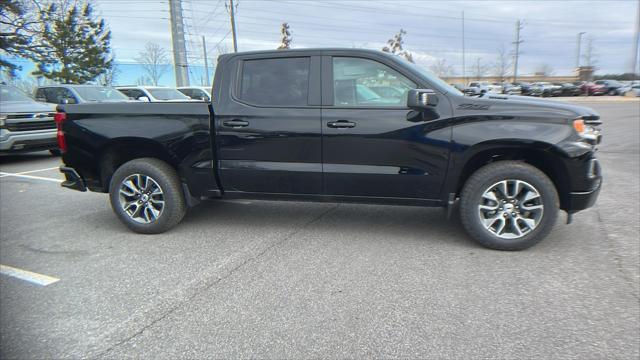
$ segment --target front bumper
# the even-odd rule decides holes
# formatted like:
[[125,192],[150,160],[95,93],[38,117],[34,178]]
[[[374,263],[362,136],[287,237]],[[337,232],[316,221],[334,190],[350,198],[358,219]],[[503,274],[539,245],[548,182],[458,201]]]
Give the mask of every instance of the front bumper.
[[563,208],[569,213],[574,213],[592,207],[595,203],[599,195],[603,180],[601,167],[599,161],[594,156],[590,156],[575,168],[573,174],[576,175],[574,179],[572,189],[565,198],[565,203]]
[[592,207],[595,203],[599,195],[601,188],[602,181],[600,180],[598,186],[594,189],[590,191],[582,192],[570,192],[568,199],[567,211],[572,213],[580,211]]
[[57,144],[56,130],[39,130],[14,132],[3,129],[0,132],[0,151],[5,152],[39,151],[44,150],[57,149],[58,145]]

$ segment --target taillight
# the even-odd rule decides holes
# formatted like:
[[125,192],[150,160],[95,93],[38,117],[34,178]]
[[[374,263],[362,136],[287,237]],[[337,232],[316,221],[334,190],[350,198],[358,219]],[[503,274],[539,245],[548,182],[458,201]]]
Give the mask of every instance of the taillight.
[[66,113],[62,112],[57,112],[54,116],[54,120],[56,124],[57,128],[57,140],[59,148],[61,152],[66,152],[67,148],[66,142],[62,128],[62,124],[66,119]]

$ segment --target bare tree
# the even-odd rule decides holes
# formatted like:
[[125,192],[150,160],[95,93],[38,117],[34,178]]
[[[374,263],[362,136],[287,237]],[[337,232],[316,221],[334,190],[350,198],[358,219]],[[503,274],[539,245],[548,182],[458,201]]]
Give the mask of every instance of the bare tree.
[[289,24],[285,22],[286,23],[282,23],[280,32],[282,37],[281,38],[281,42],[277,49],[290,49],[292,41],[291,33]]
[[504,46],[501,46],[497,52],[496,62],[494,64],[494,75],[502,82],[506,81],[507,76],[511,67],[511,62],[510,57],[507,52]]
[[155,86],[157,86],[161,77],[169,69],[169,59],[166,50],[155,43],[148,42],[143,50],[136,59],[140,63],[144,70],[146,78]]
[[145,75],[140,75],[136,80],[136,84],[141,86],[150,85],[148,84],[152,81]]
[[479,80],[486,75],[487,75],[490,69],[489,68],[486,64],[482,64],[481,60],[483,59],[479,58],[476,58],[476,63],[472,70],[472,72],[476,80]]
[[439,58],[430,66],[430,70],[434,73],[439,77],[448,77],[453,75],[454,71],[452,66],[445,61],[447,60],[443,58]]
[[117,77],[121,72],[118,66],[115,61],[115,54],[116,53],[112,52],[112,57],[114,60],[112,63],[112,65],[106,72],[99,76],[99,82],[104,86],[113,86],[115,82]]
[[15,63],[15,58],[22,58],[34,60],[46,50],[41,47],[41,40],[45,27],[43,20],[44,11],[42,4],[36,0],[2,0],[0,3],[0,53],[7,56],[0,57],[0,66],[3,70],[11,72],[11,76],[16,76],[16,70],[20,70],[22,67]]
[[535,71],[536,75],[549,76],[553,74],[554,70],[550,65],[546,63],[542,63],[537,66]]
[[388,46],[384,46],[381,51],[392,53],[390,54],[398,55],[402,56],[409,61],[413,63],[414,61],[411,53],[403,49],[404,41],[403,36],[407,34],[406,30],[400,29],[400,31],[393,37],[387,41]]

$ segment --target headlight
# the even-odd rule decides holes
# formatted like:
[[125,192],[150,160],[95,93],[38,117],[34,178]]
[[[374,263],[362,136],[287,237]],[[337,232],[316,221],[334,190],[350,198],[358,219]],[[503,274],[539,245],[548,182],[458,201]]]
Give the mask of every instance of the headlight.
[[0,128],[4,128],[5,124],[6,116],[2,115],[0,115]]
[[595,127],[595,123],[600,124],[600,121],[594,121],[580,117],[573,121],[573,127],[580,137],[584,139],[587,142],[593,145],[599,144],[601,140],[601,135],[599,129]]

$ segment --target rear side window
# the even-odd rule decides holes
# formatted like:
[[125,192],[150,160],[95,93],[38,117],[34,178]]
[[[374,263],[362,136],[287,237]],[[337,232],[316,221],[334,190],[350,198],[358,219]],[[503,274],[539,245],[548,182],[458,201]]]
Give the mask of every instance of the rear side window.
[[306,106],[308,102],[310,60],[307,56],[298,58],[282,58],[251,60],[244,61],[242,72],[240,99],[250,104],[261,106]]

